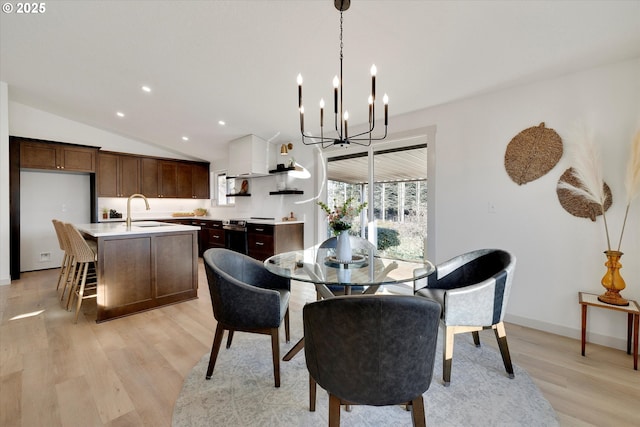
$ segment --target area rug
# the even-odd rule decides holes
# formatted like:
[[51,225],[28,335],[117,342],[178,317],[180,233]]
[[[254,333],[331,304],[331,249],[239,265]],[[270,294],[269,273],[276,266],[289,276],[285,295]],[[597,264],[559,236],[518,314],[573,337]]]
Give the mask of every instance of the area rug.
[[[211,381],[205,379],[209,355],[205,354],[188,375],[174,407],[173,427],[224,426],[328,426],[328,394],[318,387],[316,412],[309,412],[308,376],[303,351],[287,362],[281,361],[281,388],[274,388],[270,341],[270,336],[236,332],[231,349],[221,348]],[[558,421],[555,412],[524,369],[514,365],[515,379],[508,379],[500,354],[489,346],[475,347],[469,333],[456,336],[451,382],[450,387],[444,387],[442,381],[441,340],[439,336],[436,362],[432,384],[424,395],[427,426],[558,426]],[[354,406],[350,412],[341,410],[341,426],[412,426],[411,415],[401,406],[378,407],[366,406]],[[281,343],[282,355],[296,342],[292,323],[292,342],[288,344]],[[489,334],[483,339],[494,338]]]

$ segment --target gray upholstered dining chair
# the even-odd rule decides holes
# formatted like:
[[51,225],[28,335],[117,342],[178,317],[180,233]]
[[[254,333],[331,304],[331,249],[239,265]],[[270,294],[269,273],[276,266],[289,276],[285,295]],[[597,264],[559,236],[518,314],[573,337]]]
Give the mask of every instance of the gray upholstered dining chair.
[[261,262],[242,254],[226,249],[215,248],[206,250],[203,256],[211,298],[214,317],[217,321],[216,329],[206,376],[206,379],[211,379],[225,329],[229,332],[226,348],[230,347],[234,331],[257,333],[271,335],[271,340],[275,387],[280,387],[279,328],[284,318],[286,342],[290,341],[289,314],[290,280],[276,275],[266,270]]
[[405,404],[411,408],[414,426],[425,426],[423,393],[429,388],[433,372],[440,314],[441,309],[438,303],[429,299],[406,295],[360,295],[356,296],[343,296],[312,302],[303,307],[306,364],[310,375],[310,410],[315,411],[316,383],[329,392],[329,426],[338,426],[340,422],[340,405],[352,405],[357,404],[379,406]]
[[[356,254],[368,256],[377,254],[377,250],[374,244],[361,237],[349,235],[349,239],[353,254]],[[318,249],[335,249],[337,245],[337,237],[334,236],[321,243]],[[329,290],[335,295],[341,295],[345,294],[345,290],[344,286],[334,285],[326,285]],[[351,286],[349,290],[353,293],[360,293],[364,292],[364,286]],[[324,262],[324,260],[316,259],[316,263]],[[317,291],[317,299],[321,299],[321,295]],[[319,251],[318,255],[323,251]]]
[[443,346],[443,380],[445,387],[450,384],[455,333],[472,332],[475,345],[480,347],[479,331],[485,329],[494,329],[505,368],[510,379],[515,377],[508,348],[506,333],[503,321],[512,283],[517,258],[508,251],[496,249],[480,249],[457,256],[436,266],[436,271],[425,278],[414,281],[414,294],[432,299],[440,303],[442,307],[442,315],[441,322],[444,326],[445,334]]

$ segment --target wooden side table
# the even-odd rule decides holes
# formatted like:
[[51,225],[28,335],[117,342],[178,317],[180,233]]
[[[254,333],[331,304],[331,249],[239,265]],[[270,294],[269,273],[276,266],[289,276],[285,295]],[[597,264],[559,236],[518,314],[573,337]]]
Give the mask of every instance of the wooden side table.
[[587,315],[587,310],[588,306],[603,308],[617,311],[626,312],[628,316],[627,327],[627,354],[631,354],[632,342],[633,338],[633,352],[634,370],[638,370],[638,344],[640,320],[640,307],[636,301],[629,300],[629,306],[620,306],[604,303],[598,300],[598,295],[584,292],[579,292],[579,304],[581,304],[582,317],[581,340],[581,344],[582,356],[585,356]]

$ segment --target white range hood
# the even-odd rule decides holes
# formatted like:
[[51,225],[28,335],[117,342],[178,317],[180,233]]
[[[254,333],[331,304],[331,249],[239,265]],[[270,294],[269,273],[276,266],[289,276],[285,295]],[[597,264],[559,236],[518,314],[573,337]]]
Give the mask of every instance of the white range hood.
[[228,161],[228,166],[227,173],[229,177],[241,177],[264,176],[268,175],[269,147],[268,142],[254,135],[248,135],[229,142]]

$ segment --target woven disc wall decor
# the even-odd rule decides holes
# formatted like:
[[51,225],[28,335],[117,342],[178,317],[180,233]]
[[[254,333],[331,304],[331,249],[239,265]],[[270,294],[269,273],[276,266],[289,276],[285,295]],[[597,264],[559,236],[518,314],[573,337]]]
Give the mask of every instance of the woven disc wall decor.
[[[589,201],[585,197],[574,193],[567,189],[561,188],[557,188],[556,190],[559,201],[563,208],[572,215],[583,218],[588,218],[595,222],[597,216],[602,214],[600,205],[594,202]],[[579,181],[573,176],[573,168],[569,168],[560,176],[558,183],[562,182],[566,182],[574,186],[579,186]],[[605,195],[605,200],[604,207],[606,212],[612,204],[612,194],[608,185],[603,183]]]
[[520,185],[534,180],[546,174],[557,164],[561,157],[563,152],[562,139],[553,129],[546,128],[544,121],[537,126],[528,128],[520,132],[511,140],[506,149],[504,162],[506,171],[513,181]]

